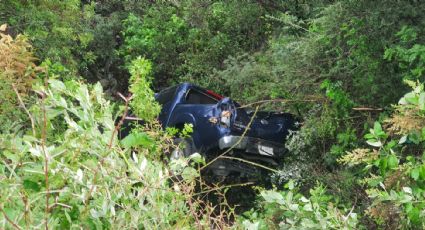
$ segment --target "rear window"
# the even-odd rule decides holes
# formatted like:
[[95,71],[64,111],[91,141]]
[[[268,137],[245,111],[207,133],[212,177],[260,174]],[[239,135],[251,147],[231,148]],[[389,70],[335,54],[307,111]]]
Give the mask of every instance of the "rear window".
[[163,105],[165,104],[174,98],[174,95],[177,88],[177,86],[173,86],[168,88],[167,88],[163,90],[157,95],[156,100],[157,100],[159,104]]
[[219,101],[218,100],[213,98],[213,97],[206,94],[200,92],[196,90],[190,90],[187,95],[186,98],[186,102],[189,104],[215,104]]

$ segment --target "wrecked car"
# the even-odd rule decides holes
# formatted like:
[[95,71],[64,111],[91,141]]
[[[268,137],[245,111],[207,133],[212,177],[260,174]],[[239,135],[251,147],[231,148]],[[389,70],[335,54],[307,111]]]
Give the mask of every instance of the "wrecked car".
[[298,123],[294,116],[288,113],[266,112],[261,111],[256,113],[249,111],[230,99],[214,92],[189,83],[183,83],[163,90],[155,95],[156,100],[163,106],[158,119],[164,128],[173,127],[181,129],[186,124],[193,124],[193,131],[188,138],[175,138],[182,147],[174,150],[171,157],[176,158],[189,155],[196,152],[203,154],[208,162],[227,150],[225,158],[216,159],[208,168],[214,175],[221,176],[235,175],[240,176],[247,176],[258,173],[258,168],[246,162],[254,162],[271,166],[277,166],[286,153],[284,142],[290,131],[298,129]]

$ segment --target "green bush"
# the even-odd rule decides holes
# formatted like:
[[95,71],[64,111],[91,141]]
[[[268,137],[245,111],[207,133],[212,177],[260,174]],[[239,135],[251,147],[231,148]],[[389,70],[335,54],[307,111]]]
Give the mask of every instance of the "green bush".
[[156,84],[160,85],[173,83],[177,81],[187,81],[196,82],[206,85],[213,82],[208,78],[215,68],[221,69],[223,61],[230,55],[236,55],[245,51],[257,50],[266,40],[266,33],[270,29],[263,17],[267,10],[257,3],[253,2],[248,2],[242,5],[237,1],[203,3],[190,1],[183,1],[179,4],[161,3],[150,5],[143,14],[130,14],[124,22],[124,28],[122,32],[124,43],[120,48],[120,52],[127,61],[131,60],[141,55],[152,61],[154,65],[153,72]]
[[159,104],[155,101],[154,94],[150,87],[151,79],[152,66],[151,62],[145,59],[139,57],[131,62],[129,69],[131,75],[130,80],[130,88],[129,90],[132,94],[132,99],[130,103],[134,113],[140,118],[148,122],[156,119],[159,114],[161,108]]
[[356,149],[341,158],[339,161],[351,166],[356,165],[362,165],[367,173],[361,181],[367,188],[366,192],[372,201],[366,213],[380,225],[386,228],[423,228],[425,224],[423,220],[424,200],[424,192],[425,169],[424,164],[423,145],[425,138],[424,133],[425,122],[424,117],[425,99],[424,84],[408,83],[413,87],[413,91],[408,93],[401,99],[396,107],[396,111],[391,117],[386,120],[386,129],[383,128],[379,122],[375,122],[375,125],[365,137],[367,143],[371,148]]
[[[162,155],[170,147],[165,143],[171,143],[170,137],[157,126],[149,126],[143,135],[134,135],[132,144],[127,140],[122,143],[117,140],[117,127],[114,121],[116,117],[122,115],[113,113],[115,105],[104,99],[101,84],[87,85],[73,80],[64,82],[51,78],[46,85],[42,83],[34,85],[34,90],[41,96],[30,109],[32,117],[36,123],[33,131],[21,135],[14,133],[0,135],[0,227],[6,229],[16,226],[27,229],[31,229],[45,226],[52,229],[63,228],[180,228],[193,225],[206,226],[214,222],[208,213],[213,212],[215,208],[201,202],[195,195],[195,180],[199,175],[198,171],[189,164],[187,160],[182,159],[167,166],[158,158],[150,157]],[[184,181],[176,182],[170,187],[170,179],[176,174],[182,174]],[[191,156],[191,160],[201,161],[195,156]],[[226,225],[221,219],[217,226]],[[142,143],[141,149],[137,147],[134,143]]]
[[272,228],[295,229],[355,229],[360,227],[359,224],[357,214],[347,208],[341,208],[337,202],[330,196],[326,193],[326,189],[320,184],[310,190],[310,197],[308,198],[297,192],[294,186],[294,182],[290,181],[286,186],[287,190],[283,191],[263,190],[261,193],[259,208],[246,212],[240,220],[245,228],[250,229],[268,229]]

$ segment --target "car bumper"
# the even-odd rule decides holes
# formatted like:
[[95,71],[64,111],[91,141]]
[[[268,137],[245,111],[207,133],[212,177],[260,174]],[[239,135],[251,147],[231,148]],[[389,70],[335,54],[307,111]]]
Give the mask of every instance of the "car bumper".
[[219,139],[219,148],[222,149],[234,148],[235,149],[241,149],[249,153],[259,154],[265,156],[277,158],[281,157],[286,151],[286,149],[283,144],[273,142],[258,138],[248,137],[237,136],[229,135],[230,136],[225,136]]

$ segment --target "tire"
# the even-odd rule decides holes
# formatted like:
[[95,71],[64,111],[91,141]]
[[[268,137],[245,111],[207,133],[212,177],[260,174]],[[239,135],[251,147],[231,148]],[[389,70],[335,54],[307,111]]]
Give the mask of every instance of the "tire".
[[189,138],[178,138],[174,139],[174,145],[176,145],[176,148],[172,150],[170,158],[173,159],[178,159],[183,157],[187,157],[196,152],[196,150],[194,146],[192,138],[188,137]]

